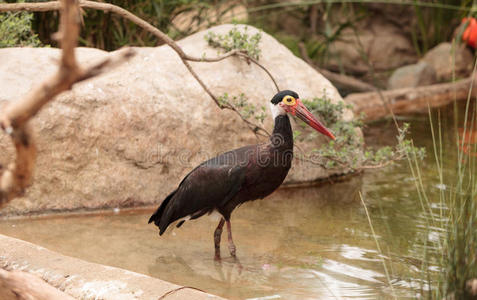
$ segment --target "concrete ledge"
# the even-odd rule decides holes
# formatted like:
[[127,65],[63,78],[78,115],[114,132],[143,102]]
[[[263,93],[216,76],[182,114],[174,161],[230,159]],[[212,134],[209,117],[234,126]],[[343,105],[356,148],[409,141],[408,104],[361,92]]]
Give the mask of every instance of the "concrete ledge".
[[[84,261],[76,258],[65,256],[28,242],[5,236],[0,234],[0,267],[9,270],[21,270],[39,276],[51,285],[78,299],[103,299],[107,300],[152,299],[156,300],[169,292],[181,288],[181,286],[141,274],[117,268]],[[165,298],[169,300],[176,299],[224,299],[219,297],[196,290],[186,288],[175,291]]]

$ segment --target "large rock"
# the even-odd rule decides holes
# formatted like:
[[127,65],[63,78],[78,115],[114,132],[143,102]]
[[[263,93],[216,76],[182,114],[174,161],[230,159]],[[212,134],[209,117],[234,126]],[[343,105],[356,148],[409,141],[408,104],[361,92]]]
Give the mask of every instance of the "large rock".
[[[256,137],[233,112],[219,109],[197,83],[174,52],[167,45],[155,48],[136,48],[137,54],[130,62],[100,77],[75,85],[72,91],[63,94],[42,110],[32,123],[36,133],[39,152],[33,186],[29,189],[24,197],[13,201],[0,214],[124,206],[159,203],[196,164],[223,151],[257,142]],[[19,99],[37,83],[55,72],[60,50],[50,48],[11,48],[0,50],[0,104]],[[233,96],[243,92],[254,105],[267,107],[275,91],[273,83],[261,69],[236,58],[213,63],[190,63],[215,94],[220,95],[226,92]],[[263,34],[261,48],[263,55],[261,62],[276,78],[280,87],[297,91],[302,98],[327,95],[334,102],[343,101],[337,91],[326,79],[267,34]],[[329,172],[318,166],[297,161],[286,180],[291,183],[316,181],[341,171]],[[200,32],[178,42],[187,53],[214,57],[218,51],[209,47],[203,37],[206,32]],[[77,52],[79,60],[83,65],[106,57],[108,53],[97,49],[79,48]],[[0,137],[0,161],[5,162],[12,157],[12,148],[7,137],[3,133]],[[320,137],[301,146],[306,150],[318,147],[327,139]],[[223,25],[212,29],[218,33],[228,32],[233,26]],[[272,118],[268,116],[263,127],[272,130]],[[343,116],[348,120],[352,118],[351,110]],[[252,34],[257,29],[249,28]]]
[[470,75],[472,71],[474,60],[474,58],[470,50],[463,44],[455,46],[448,42],[440,44],[428,51],[422,60],[434,68],[439,82],[451,81],[454,75],[458,78],[461,77],[466,77]]
[[344,70],[349,73],[357,75],[370,75],[367,73],[380,72],[387,72],[402,66],[417,62],[417,57],[414,48],[411,42],[402,32],[401,28],[392,23],[382,19],[379,15],[374,18],[367,18],[357,25],[357,28],[346,28],[340,34],[340,38],[332,42],[329,46],[329,58],[326,64],[327,68],[338,70]]
[[[189,299],[206,300],[223,300],[223,298],[190,288],[184,287],[165,281],[130,271],[113,267],[84,261],[76,258],[65,256],[42,247],[20,240],[2,235],[0,235],[0,241],[2,245],[0,252],[0,299],[5,300],[15,299],[44,300],[71,299],[70,294],[74,299],[91,300],[101,299],[106,300],[128,300],[132,299],[143,300],[159,299],[163,296],[169,300]],[[28,284],[18,285],[12,285],[12,277],[18,281],[23,279],[28,280]],[[63,293],[63,297],[55,297],[55,287],[63,292],[56,291],[56,295]],[[1,269],[12,271],[9,275]],[[17,272],[20,270],[27,273],[22,275]],[[14,293],[8,293],[12,286]],[[17,297],[10,298],[11,294]],[[46,283],[38,279],[42,278]],[[45,287],[47,282],[50,286]]]
[[416,87],[421,86],[430,85],[437,82],[436,72],[433,67],[429,66],[426,62],[420,61],[419,63],[401,67],[394,71],[388,81],[388,89],[396,89],[410,87]]

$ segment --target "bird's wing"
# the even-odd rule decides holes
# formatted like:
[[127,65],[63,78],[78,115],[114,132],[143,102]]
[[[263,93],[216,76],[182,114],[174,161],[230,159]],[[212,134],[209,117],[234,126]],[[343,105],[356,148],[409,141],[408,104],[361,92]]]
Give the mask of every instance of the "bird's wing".
[[181,218],[188,216],[192,218],[196,218],[201,216],[233,198],[240,190],[244,181],[249,161],[246,150],[237,152],[228,152],[203,163],[190,172],[182,181],[176,191],[169,195],[158,210],[162,213],[156,213],[154,218],[163,233],[169,224]]

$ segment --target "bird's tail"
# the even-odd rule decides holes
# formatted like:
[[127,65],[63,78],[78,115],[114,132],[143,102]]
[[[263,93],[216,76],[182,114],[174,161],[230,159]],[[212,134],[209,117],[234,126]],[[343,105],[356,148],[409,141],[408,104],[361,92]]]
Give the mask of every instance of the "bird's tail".
[[[154,222],[155,225],[160,228],[160,233],[158,234],[162,235],[166,229],[169,223],[169,222],[161,222],[161,220],[163,216],[163,214],[172,197],[174,196],[177,191],[178,190],[175,190],[165,198],[159,207],[156,211],[150,218],[148,222],[149,223]],[[161,227],[161,223],[162,223],[162,229]]]

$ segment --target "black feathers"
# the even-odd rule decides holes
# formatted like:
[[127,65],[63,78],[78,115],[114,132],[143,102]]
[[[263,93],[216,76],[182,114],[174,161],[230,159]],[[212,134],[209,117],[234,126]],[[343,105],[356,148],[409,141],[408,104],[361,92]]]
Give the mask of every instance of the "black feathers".
[[[166,197],[157,210],[149,219],[149,223],[153,222],[160,230],[161,236],[171,223],[180,220],[176,226],[181,227],[184,222],[183,218],[188,217],[192,220],[200,217],[215,210],[221,214],[225,220],[229,222],[232,211],[239,205],[245,202],[263,198],[271,193],[280,186],[290,169],[293,156],[293,134],[288,116],[282,115],[275,118],[275,127],[269,143],[246,146],[224,153],[201,164],[194,169],[182,180],[177,189]],[[287,95],[298,98],[298,94],[289,90],[285,90],[278,93],[271,101],[275,104],[279,103]]]
[[[188,216],[193,220],[223,206],[223,203],[229,201],[239,192],[245,177],[246,166],[236,165],[238,159],[241,161],[248,161],[245,157],[250,151],[246,147],[239,150],[242,154],[228,152],[203,163],[189,173],[179,185],[179,187],[164,200],[156,212],[150,217],[149,224],[153,221],[155,225],[159,227],[160,231],[161,236],[169,225],[177,220]],[[178,228],[184,223],[181,221],[177,225]]]
[[180,228],[183,224],[185,221],[186,220],[181,220],[181,222],[180,220],[176,226],[176,228]]
[[[150,218],[148,222],[149,223],[153,222],[154,220],[154,224],[157,226],[159,226],[161,219],[162,216],[166,207],[170,200],[175,194],[177,191],[177,189],[175,190],[165,198],[157,210]],[[162,230],[160,234],[162,235],[163,231]]]
[[299,97],[297,93],[293,91],[289,90],[283,90],[285,91],[281,91],[274,96],[271,101],[272,104],[277,104],[282,101],[285,96],[289,95],[295,98],[296,99],[300,98]]

